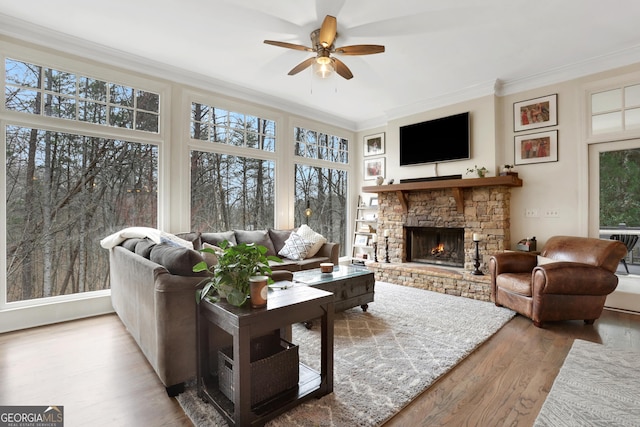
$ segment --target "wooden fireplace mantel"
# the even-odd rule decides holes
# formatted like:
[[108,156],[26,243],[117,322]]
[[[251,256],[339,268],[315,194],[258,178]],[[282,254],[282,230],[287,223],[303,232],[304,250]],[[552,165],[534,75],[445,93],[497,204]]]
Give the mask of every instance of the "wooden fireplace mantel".
[[366,186],[362,187],[362,191],[368,193],[372,193],[395,192],[406,214],[408,211],[408,193],[436,189],[451,188],[456,202],[458,212],[463,212],[464,207],[463,192],[465,188],[495,186],[522,187],[523,184],[522,179],[518,178],[517,174],[510,174],[510,175],[491,177],[467,179],[454,179],[407,183],[373,186]]

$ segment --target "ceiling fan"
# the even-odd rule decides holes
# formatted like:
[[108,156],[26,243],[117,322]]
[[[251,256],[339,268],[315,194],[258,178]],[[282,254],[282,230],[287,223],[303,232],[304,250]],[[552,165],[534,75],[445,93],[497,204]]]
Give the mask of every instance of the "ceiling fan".
[[316,52],[316,57],[309,58],[297,65],[289,71],[288,75],[294,75],[298,73],[312,65],[317,66],[317,71],[323,78],[328,76],[334,69],[342,77],[348,80],[352,78],[353,74],[345,64],[340,60],[330,55],[332,54],[355,55],[367,55],[385,52],[385,47],[381,45],[354,45],[335,48],[334,43],[338,36],[337,31],[337,21],[335,17],[327,15],[324,20],[320,29],[317,29],[310,34],[312,47],[284,42],[268,40],[264,40],[264,43],[276,46],[297,50],[312,52]]

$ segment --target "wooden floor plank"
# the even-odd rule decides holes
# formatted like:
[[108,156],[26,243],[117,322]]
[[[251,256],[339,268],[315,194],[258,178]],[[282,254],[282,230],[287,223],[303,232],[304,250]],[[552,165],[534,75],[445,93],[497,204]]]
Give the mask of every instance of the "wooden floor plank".
[[[116,315],[112,314],[0,335],[0,405],[64,405],[67,425],[117,426],[191,426],[176,400],[168,397],[156,375]],[[386,423],[385,427],[457,425],[495,425],[528,426],[532,425],[574,340],[579,339],[640,351],[640,316],[606,309],[601,318],[592,327],[577,321],[550,323],[543,329],[534,327],[529,319],[517,316],[491,338]]]

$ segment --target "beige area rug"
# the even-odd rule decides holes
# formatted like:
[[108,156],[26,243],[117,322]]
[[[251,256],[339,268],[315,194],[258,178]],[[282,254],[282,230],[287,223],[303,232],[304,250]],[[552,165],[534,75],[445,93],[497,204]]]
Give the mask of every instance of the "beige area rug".
[[575,340],[547,397],[535,422],[535,427],[576,427],[605,426],[640,426],[640,352],[623,349],[618,349],[582,340]]
[[[271,421],[266,425],[273,427],[310,426],[377,426],[387,420],[490,337],[515,315],[510,309],[496,307],[493,303],[479,301],[376,281],[375,299],[365,314],[359,307],[336,314],[334,328],[334,392],[319,399],[312,399]],[[213,407],[201,401],[197,396],[195,387],[191,386],[177,398],[184,410],[196,426],[226,426]],[[293,342],[299,345],[300,360],[315,369],[320,367],[319,352],[320,344],[318,327],[308,330],[300,325],[293,325]]]

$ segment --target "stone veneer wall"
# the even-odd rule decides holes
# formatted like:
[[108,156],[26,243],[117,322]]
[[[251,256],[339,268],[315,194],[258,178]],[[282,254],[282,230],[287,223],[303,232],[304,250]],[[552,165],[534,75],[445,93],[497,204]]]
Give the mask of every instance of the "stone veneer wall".
[[[459,212],[451,189],[430,189],[408,193],[408,212],[404,212],[395,192],[382,192],[378,194],[379,198],[378,235],[382,237],[382,230],[390,230],[388,240],[390,264],[385,263],[385,239],[380,237],[378,247],[378,263],[369,264],[379,280],[484,300],[489,300],[489,284],[487,276],[477,276],[469,274],[474,268],[475,246],[471,238],[475,232],[484,236],[479,244],[481,263],[480,269],[486,273],[489,258],[493,253],[509,249],[510,235],[510,187],[501,186],[467,188],[463,190],[464,209]],[[406,254],[404,225],[411,226],[440,227],[460,227],[465,229],[465,256],[464,269],[433,266],[426,264],[406,263]]]
[[465,271],[459,268],[444,268],[415,263],[399,264],[388,264],[380,262],[367,263],[367,267],[374,272],[376,280],[428,290],[458,296],[485,301],[490,301],[490,276],[486,275],[480,276],[472,275],[470,271]]

